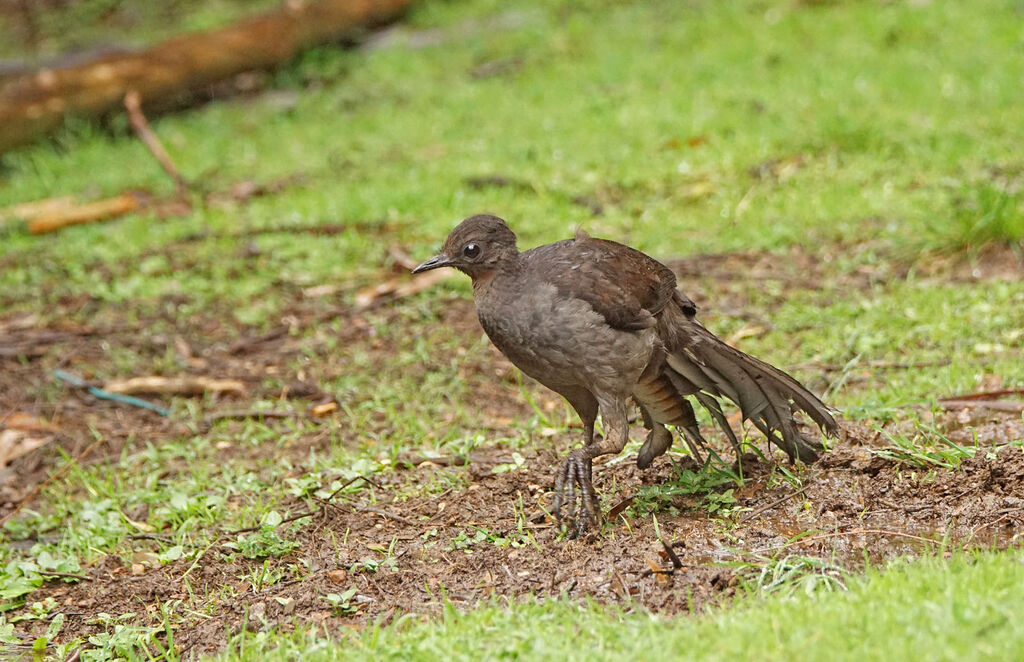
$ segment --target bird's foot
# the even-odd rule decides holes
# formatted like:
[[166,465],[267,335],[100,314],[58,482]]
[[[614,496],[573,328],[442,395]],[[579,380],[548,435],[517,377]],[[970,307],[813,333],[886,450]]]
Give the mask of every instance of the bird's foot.
[[657,425],[651,429],[644,443],[639,452],[637,459],[637,466],[641,469],[645,469],[650,466],[654,459],[663,454],[671,447],[673,439],[671,432],[661,425]]
[[580,449],[570,452],[556,476],[555,489],[554,514],[560,526],[563,524],[562,507],[566,506],[568,512],[564,521],[569,538],[577,538],[585,534],[589,528],[598,529],[602,520],[600,505],[592,484],[592,460]]

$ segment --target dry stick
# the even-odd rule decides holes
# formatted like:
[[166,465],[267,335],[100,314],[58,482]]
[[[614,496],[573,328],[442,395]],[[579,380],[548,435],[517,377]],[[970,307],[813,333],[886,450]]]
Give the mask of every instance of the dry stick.
[[378,482],[363,475],[358,475],[347,481],[324,499],[326,501],[331,501],[339,493],[344,489],[360,479],[382,490],[385,489]]
[[376,514],[382,517],[390,519],[409,526],[418,526],[418,524],[407,518],[395,514],[387,510],[373,506],[362,506],[353,508],[359,512],[367,512]]
[[766,548],[764,552],[781,550],[793,545],[801,544],[823,540],[835,537],[872,534],[887,535],[905,538],[941,546],[946,543],[939,541],[901,532],[878,529],[865,529],[861,528],[848,531],[835,532],[808,537],[788,542],[776,548]]
[[741,519],[738,523],[742,524],[768,510],[769,510],[802,493],[809,489],[810,485],[807,485],[802,488],[776,500],[750,513]]
[[46,577],[65,578],[71,578],[86,581],[92,581],[91,577],[82,574],[52,571],[39,570],[38,574]]
[[255,410],[231,410],[210,414],[203,418],[202,422],[209,424],[221,420],[228,419],[251,418],[273,419],[296,418],[303,418],[307,416],[306,412],[291,411],[283,410],[271,410],[267,411]]
[[[303,518],[313,516],[320,512],[320,509],[315,509],[296,514],[283,519],[277,526],[278,526]],[[227,532],[228,535],[232,535],[256,531],[262,529],[263,525],[257,525],[255,526],[247,527]]]
[[[328,502],[343,489],[357,480],[361,479],[376,486],[382,490],[380,484],[366,477],[360,475],[351,479],[330,495],[323,501]],[[277,526],[303,518],[313,516],[321,512],[322,509],[316,508],[284,518]],[[226,532],[227,535],[233,535],[261,530],[262,525],[257,525]],[[401,518],[390,515],[386,511],[380,512],[369,507],[363,509],[390,517],[399,521],[403,521]],[[405,523],[412,523],[408,520],[404,520]]]
[[124,103],[132,129],[141,140],[162,168],[176,183],[179,197],[184,198],[189,188],[189,184],[175,164],[159,139],[150,126],[141,108],[141,97],[137,90],[129,89],[124,98]]
[[970,399],[962,399],[958,400],[948,399],[942,399],[938,402],[945,409],[949,410],[966,408],[987,409],[997,411],[1016,412],[1024,410],[1024,401],[992,400]]
[[80,461],[90,454],[94,448],[106,440],[101,438],[95,441],[77,456],[68,461],[65,465],[48,478],[35,486],[36,487],[16,505],[12,511],[0,518],[0,528],[18,513],[40,493],[43,488],[66,473],[72,466]]
[[971,542],[976,535],[985,529],[993,526],[1016,512],[1022,510],[1022,508],[1015,508],[1009,510],[993,521],[980,525],[972,530],[970,534],[964,542],[964,546]]
[[981,400],[999,397],[1009,395],[1024,395],[1024,389],[1015,388],[1013,389],[1006,389],[983,392],[949,396],[937,399],[942,402],[969,400]]

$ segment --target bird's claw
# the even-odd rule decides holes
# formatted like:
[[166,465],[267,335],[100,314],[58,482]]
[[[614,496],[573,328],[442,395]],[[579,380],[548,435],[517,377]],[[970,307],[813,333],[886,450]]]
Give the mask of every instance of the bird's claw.
[[[555,489],[554,513],[560,527],[563,523],[562,506],[567,506],[568,513],[565,521],[567,532],[570,538],[577,538],[585,534],[590,527],[599,528],[602,519],[600,505],[592,484],[592,460],[581,450],[573,450],[566,458],[556,477]],[[576,513],[570,512],[575,508]]]

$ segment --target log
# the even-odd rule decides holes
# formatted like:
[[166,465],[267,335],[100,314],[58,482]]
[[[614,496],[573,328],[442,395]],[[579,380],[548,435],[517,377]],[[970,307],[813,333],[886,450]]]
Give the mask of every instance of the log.
[[286,63],[302,49],[352,36],[361,31],[396,19],[413,0],[287,0],[281,9],[246,19],[225,28],[177,37],[138,52],[109,54],[84,64],[61,69],[47,69],[9,79],[0,88],[0,154],[62,127],[67,116],[97,117],[120,107],[129,91],[137,92],[143,105],[169,102],[183,94],[245,71],[273,68]]

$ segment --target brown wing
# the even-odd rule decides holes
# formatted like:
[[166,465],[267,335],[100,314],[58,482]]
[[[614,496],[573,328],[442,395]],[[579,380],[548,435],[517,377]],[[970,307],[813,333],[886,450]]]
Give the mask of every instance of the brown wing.
[[[581,299],[589,303],[614,328],[625,330],[640,330],[654,325],[656,315],[677,296],[675,275],[666,266],[641,252],[617,242],[581,236],[577,238],[546,245],[527,251],[522,256],[533,269],[537,269],[544,280],[556,286],[561,294]],[[681,306],[694,306],[685,296],[679,294]]]

